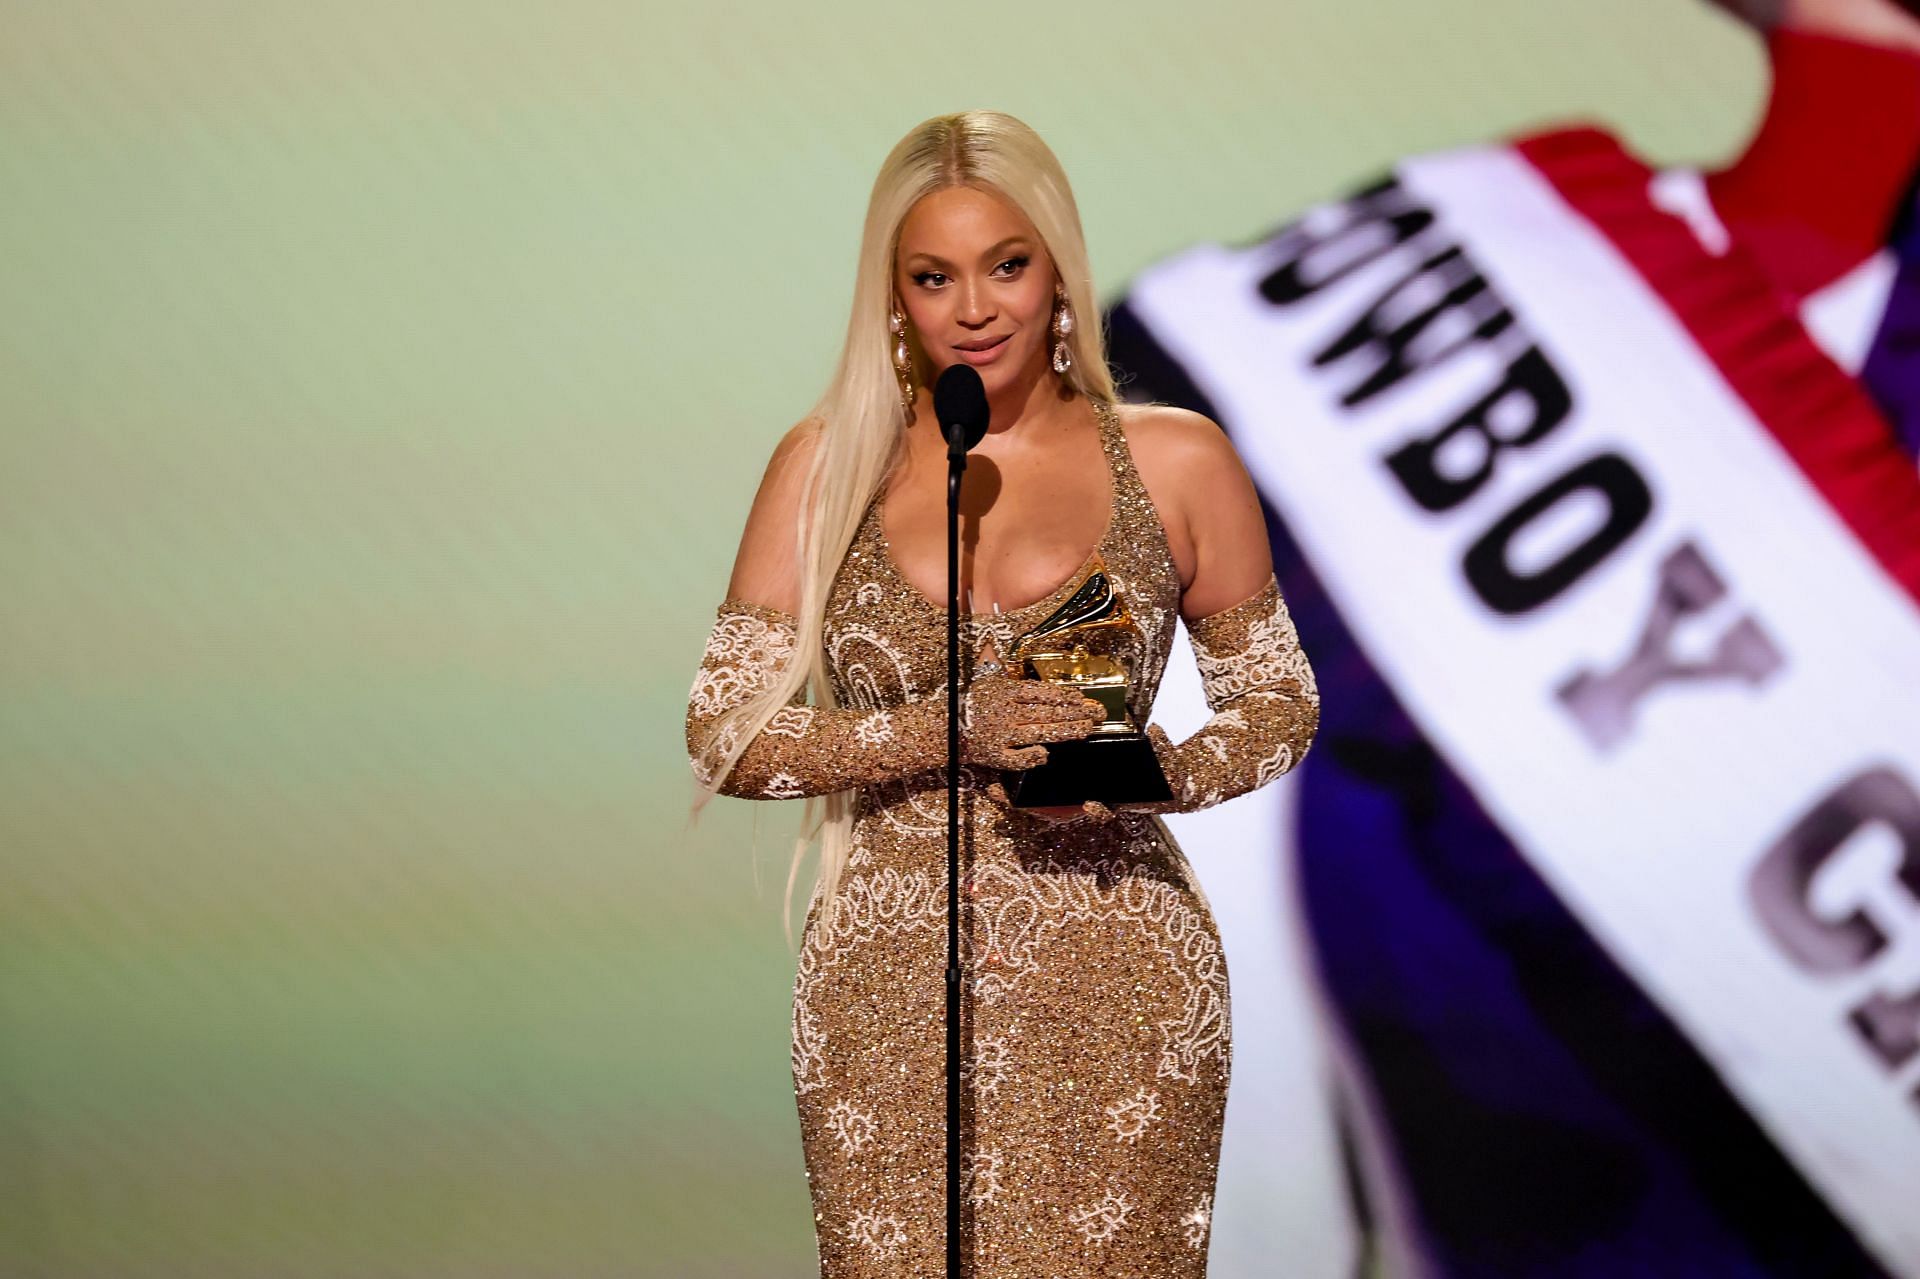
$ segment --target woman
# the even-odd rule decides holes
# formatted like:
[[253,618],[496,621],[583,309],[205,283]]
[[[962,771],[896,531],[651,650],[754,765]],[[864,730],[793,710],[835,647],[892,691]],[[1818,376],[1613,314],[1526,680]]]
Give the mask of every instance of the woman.
[[[1250,480],[1217,425],[1189,411],[1118,405],[1103,349],[1078,212],[1057,160],[1030,128],[999,112],[970,112],[927,120],[893,148],[870,196],[846,346],[828,394],[773,452],[689,702],[687,745],[705,795],[807,799],[821,839],[821,870],[802,939],[793,1005],[792,1062],[823,1277],[939,1274],[944,1265],[945,776],[945,453],[928,390],[943,369],[963,361],[977,368],[993,412],[963,483],[962,812],[964,1253],[981,1276],[1203,1275],[1230,1057],[1227,975],[1213,918],[1182,854],[1155,813],[1203,808],[1266,783],[1298,764],[1318,726],[1318,692],[1273,575],[1262,514]],[[1087,735],[1094,705],[1076,692],[1002,670],[998,655],[1061,604],[1094,567],[1103,567],[1134,618],[1114,647],[1131,672],[1130,711],[1146,724],[1179,613],[1186,617],[1214,717],[1182,744],[1148,728],[1175,798],[1159,805],[1036,810],[1010,807],[999,775],[1044,761],[1046,744]]]

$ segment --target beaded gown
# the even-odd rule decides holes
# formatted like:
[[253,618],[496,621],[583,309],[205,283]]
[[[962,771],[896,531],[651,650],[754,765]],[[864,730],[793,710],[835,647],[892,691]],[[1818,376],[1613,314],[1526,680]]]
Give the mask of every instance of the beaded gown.
[[[961,781],[963,1123],[963,1256],[981,1279],[1067,1279],[1079,1276],[1203,1279],[1231,1054],[1228,973],[1213,915],[1184,855],[1154,811],[1059,822],[1003,805],[986,792],[997,771],[965,765]],[[946,614],[900,574],[882,534],[884,499],[875,495],[827,597],[823,644],[838,708],[783,708],[736,764],[723,792],[761,797],[820,793],[860,776],[838,920],[823,927],[819,889],[809,907],[792,994],[792,1070],[823,1279],[904,1279],[945,1273],[945,1129],[946,787],[944,761]],[[1161,758],[1177,798],[1158,811],[1193,810],[1261,785],[1298,764],[1318,725],[1318,691],[1273,579],[1251,599],[1189,626],[1214,719]],[[989,635],[1000,653],[1065,601],[1089,568],[1101,562],[1134,619],[1111,643],[1129,664],[1133,719],[1146,725],[1173,638],[1180,586],[1161,521],[1135,469],[1116,410],[1099,404],[1096,415],[1110,479],[1110,521],[1086,564],[1047,597],[1008,613],[962,616],[962,678]],[[723,603],[690,707],[688,742],[698,773],[709,726],[791,656],[792,618],[743,601]]]

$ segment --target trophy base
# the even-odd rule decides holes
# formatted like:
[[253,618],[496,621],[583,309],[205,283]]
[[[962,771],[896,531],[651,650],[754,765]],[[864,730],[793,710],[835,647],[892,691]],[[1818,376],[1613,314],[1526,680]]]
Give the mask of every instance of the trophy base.
[[1098,735],[1048,744],[1048,761],[1031,769],[1007,771],[1003,785],[1012,807],[1074,806],[1092,800],[1107,805],[1161,802],[1173,797],[1149,738],[1142,732]]

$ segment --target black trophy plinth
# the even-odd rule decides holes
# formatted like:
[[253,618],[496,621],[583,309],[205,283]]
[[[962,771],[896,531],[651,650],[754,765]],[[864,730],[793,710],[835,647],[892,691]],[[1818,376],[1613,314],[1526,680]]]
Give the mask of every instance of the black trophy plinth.
[[1012,807],[1079,805],[1092,799],[1110,807],[1126,803],[1149,803],[1171,800],[1171,790],[1149,740],[1143,733],[1095,734],[1087,738],[1047,744],[1048,762],[1030,769],[1008,772],[1003,784]]

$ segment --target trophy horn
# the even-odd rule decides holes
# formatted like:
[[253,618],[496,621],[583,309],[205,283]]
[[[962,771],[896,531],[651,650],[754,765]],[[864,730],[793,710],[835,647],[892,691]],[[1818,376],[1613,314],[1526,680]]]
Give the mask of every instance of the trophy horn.
[[1064,603],[1046,618],[1016,641],[1011,652],[1016,665],[1045,640],[1070,632],[1123,627],[1133,621],[1123,601],[1114,589],[1103,561],[1096,554],[1087,575]]

